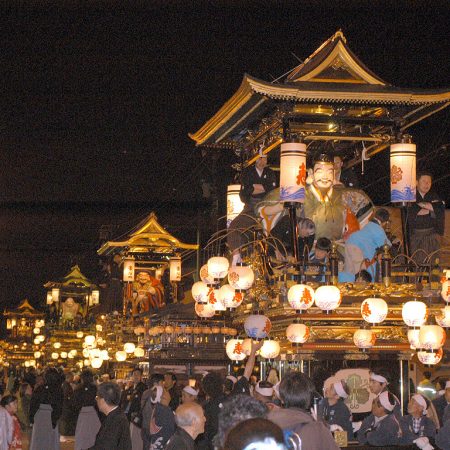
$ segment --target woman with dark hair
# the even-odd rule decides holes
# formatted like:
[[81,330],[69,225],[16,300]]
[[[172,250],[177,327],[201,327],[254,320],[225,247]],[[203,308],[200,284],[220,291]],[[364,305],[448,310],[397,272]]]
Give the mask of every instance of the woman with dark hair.
[[58,429],[58,422],[62,414],[63,394],[61,385],[62,381],[61,376],[57,370],[53,368],[48,368],[45,373],[43,385],[37,387],[33,393],[30,404],[30,422],[33,426],[30,446],[30,450],[59,450],[60,446],[60,439]]
[[75,417],[78,417],[76,424],[75,437],[75,450],[80,450],[87,449],[94,446],[96,436],[100,428],[100,422],[96,407],[96,399],[97,389],[94,383],[93,375],[90,370],[83,370],[80,376],[80,385],[74,390],[72,406],[74,411]]

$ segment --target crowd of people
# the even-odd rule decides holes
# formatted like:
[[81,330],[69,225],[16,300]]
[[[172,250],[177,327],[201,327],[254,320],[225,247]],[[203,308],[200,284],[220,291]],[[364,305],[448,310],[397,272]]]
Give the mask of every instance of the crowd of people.
[[334,435],[344,433],[348,441],[357,441],[362,444],[381,447],[415,444],[417,448],[428,450],[435,448],[450,450],[450,381],[446,381],[443,390],[432,400],[419,392],[411,394],[406,415],[402,415],[399,400],[389,389],[389,374],[381,368],[370,372],[369,389],[373,396],[372,409],[361,421],[355,421],[345,401],[351,393],[345,381],[333,376],[324,382],[323,395],[319,394],[312,380],[301,371],[289,371],[279,381],[277,371],[272,369],[266,379],[258,381],[253,373],[256,353],[263,343],[253,341],[250,355],[240,376],[228,375],[224,380],[219,372],[207,373],[193,385],[180,383],[174,373],[152,373],[144,383],[141,369],[135,368],[127,382],[112,380],[106,375],[96,379],[91,371],[86,369],[79,374],[65,373],[55,368],[48,368],[41,375],[29,370],[22,379],[10,377],[6,386],[2,385],[0,415],[0,450],[21,450],[25,434],[30,442],[30,450],[60,450],[60,440],[74,439],[74,450],[249,450],[254,449],[335,450],[339,448]]

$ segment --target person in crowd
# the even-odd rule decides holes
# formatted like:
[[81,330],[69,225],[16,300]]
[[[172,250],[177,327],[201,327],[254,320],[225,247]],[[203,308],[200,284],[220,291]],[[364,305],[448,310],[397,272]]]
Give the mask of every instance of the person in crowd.
[[55,368],[48,368],[45,372],[44,377],[45,385],[38,386],[34,391],[31,398],[30,407],[30,423],[33,424],[33,428],[31,437],[30,450],[59,450],[60,446],[60,439],[58,429],[58,422],[62,413],[63,396],[61,376]]
[[16,398],[12,395],[7,395],[2,397],[0,404],[4,409],[8,412],[12,419],[12,439],[9,444],[8,450],[22,450],[22,439],[20,423],[16,415],[18,406],[18,402]]
[[169,406],[174,412],[180,403],[181,395],[177,383],[177,378],[175,374],[171,372],[167,372],[169,373],[164,374],[164,387],[169,393],[171,398]]
[[272,367],[269,371],[267,376],[266,381],[272,384],[272,386],[273,386],[280,382],[279,381],[278,373],[276,369]]
[[424,371],[423,375],[424,377],[420,382],[417,388],[418,393],[426,397],[430,400],[433,400],[436,396],[436,389],[434,385],[431,381],[431,375],[432,375],[430,371]]
[[190,401],[179,406],[175,413],[175,420],[177,427],[175,432],[166,445],[165,450],[195,450],[195,439],[204,432],[206,419],[202,407],[194,401]]
[[281,380],[279,387],[279,393],[283,407],[279,409],[274,409],[268,414],[267,418],[280,426],[283,430],[293,432],[299,435],[302,442],[302,450],[336,450],[339,448],[335,442],[330,431],[323,422],[315,420],[310,411],[315,391],[315,387],[311,379],[301,372],[289,372]]
[[260,449],[283,450],[286,448],[284,444],[284,437],[282,429],[271,421],[261,417],[246,419],[239,423],[230,430],[227,436],[224,446],[224,450],[239,450],[250,449],[255,450]]
[[251,348],[250,353],[247,359],[243,374],[238,379],[233,388],[232,395],[240,394],[244,393],[250,395],[251,393],[251,388],[250,381],[254,367],[256,358],[256,353],[259,351],[263,344],[263,341],[255,341],[251,340]]
[[345,256],[344,271],[339,274],[339,280],[343,282],[351,282],[355,281],[355,275],[359,273],[363,269],[368,271],[371,275],[373,280],[375,280],[376,272],[376,264],[378,260],[377,252],[386,244],[392,246],[385,233],[385,229],[388,224],[390,216],[388,211],[384,208],[380,208],[375,211],[374,216],[364,228],[351,234],[345,244]]
[[215,448],[223,449],[226,437],[229,431],[241,422],[247,419],[261,417],[266,418],[268,411],[266,405],[247,394],[235,394],[225,400],[219,413],[218,422],[219,424],[217,433],[213,441]]
[[447,378],[438,378],[435,382],[436,395],[435,398],[437,398],[443,395],[444,395],[445,391],[446,383],[448,380]]
[[59,423],[59,427],[60,439],[62,443],[68,440],[67,438],[75,435],[76,419],[78,418],[74,415],[72,406],[73,392],[73,388],[72,386],[74,375],[72,372],[67,372],[65,376],[65,380],[62,384],[63,398],[62,413]]
[[332,242],[327,238],[323,237],[318,239],[312,251],[309,256],[309,263],[317,265],[317,275],[311,277],[311,280],[317,282],[324,282],[325,278],[326,266],[328,262],[329,254],[331,250]]
[[427,256],[433,254],[429,263],[433,266],[435,259],[439,257],[438,252],[440,245],[440,236],[444,235],[445,223],[445,204],[432,189],[433,177],[431,173],[427,172],[419,172],[417,178],[416,203],[413,203],[408,210],[408,220],[410,232],[410,239],[411,253],[414,260],[420,265],[428,262]]
[[141,436],[143,443],[143,450],[149,450],[151,442],[150,429],[150,424],[153,407],[151,400],[151,396],[153,387],[158,386],[163,388],[164,384],[164,375],[157,373],[153,373],[148,381],[148,389],[143,392],[141,399],[141,415],[142,419]]
[[255,215],[255,208],[258,202],[262,200],[266,194],[278,186],[276,174],[271,169],[267,167],[267,155],[260,152],[254,166],[247,168],[242,175],[241,182],[240,199],[245,205],[243,210],[230,224],[228,229],[227,240],[228,245],[232,253],[232,265],[235,265],[241,261],[240,248],[245,242],[245,231],[255,225],[257,222]]
[[236,377],[232,375],[227,375],[224,381],[223,386],[223,391],[226,396],[230,395],[232,392],[234,388],[234,386],[237,382],[238,381]]
[[357,439],[362,444],[367,444],[375,446],[384,446],[397,445],[403,443],[403,433],[400,424],[393,411],[396,404],[393,394],[387,391],[383,391],[373,400],[372,407],[372,413],[364,419],[357,433]]
[[[382,368],[378,368],[371,371],[369,375],[369,388],[370,392],[378,396],[382,392],[388,391],[388,386],[390,382],[390,377],[388,371]],[[394,413],[398,419],[402,416],[401,411],[400,402],[396,396],[392,394],[395,402]]]
[[334,185],[343,185],[346,187],[355,188],[359,188],[359,181],[357,177],[352,168],[343,171],[342,169],[344,160],[341,155],[334,155]]
[[80,376],[80,384],[74,389],[72,405],[74,414],[77,419],[75,431],[75,450],[83,450],[92,447],[95,443],[96,436],[99,430],[101,425],[96,408],[96,404],[97,387],[94,382],[93,375],[89,369],[84,369]]
[[143,446],[141,434],[142,421],[141,410],[141,399],[143,394],[146,389],[146,385],[142,381],[142,370],[139,368],[135,368],[132,373],[132,385],[127,389],[126,397],[127,407],[125,411],[130,422],[130,428],[133,450],[140,450]]
[[98,409],[106,416],[97,434],[94,445],[87,450],[130,450],[132,447],[128,419],[119,406],[120,402],[121,394],[119,386],[113,382],[105,382],[98,386],[96,399]]
[[30,384],[25,382],[20,385],[18,393],[18,407],[17,416],[20,422],[23,431],[28,434],[30,429],[29,415],[31,398],[33,390]]
[[352,421],[352,416],[348,407],[344,401],[349,395],[349,390],[346,384],[343,380],[337,380],[334,378],[330,378],[324,382],[324,398],[319,402],[318,413],[318,418],[322,419],[330,426],[330,430],[334,431],[338,429],[347,432],[348,440],[351,440],[353,436]]
[[431,404],[431,402],[424,396],[420,394],[414,394],[410,399],[408,406],[408,415],[404,416],[400,419],[400,423],[403,433],[403,443],[412,445],[417,438],[424,437],[434,440],[436,433],[436,427],[432,419],[427,416],[427,411]]
[[433,404],[436,411],[437,416],[439,420],[439,423],[441,427],[444,425],[444,414],[447,407],[450,403],[450,381],[447,381],[445,385],[445,390],[444,394],[438,397],[432,401]]
[[185,386],[182,391],[182,397],[181,402],[183,403],[196,402],[198,397],[198,391],[193,388],[194,387],[189,386]]
[[8,450],[10,444],[13,440],[14,430],[14,425],[12,417],[10,413],[1,405],[1,401],[3,398],[4,390],[4,386],[0,384],[0,450]]
[[266,405],[269,411],[277,407],[273,401],[274,392],[272,383],[265,381],[259,381],[255,386],[253,393],[253,397]]
[[450,450],[450,420],[447,420],[437,433],[435,441],[436,444],[440,450]]
[[176,426],[173,412],[169,406],[171,398],[168,390],[160,386],[156,386],[152,388],[151,403],[153,404],[152,415],[150,421],[150,430],[151,442],[150,446],[151,450],[160,450],[164,449],[168,441],[175,431]]

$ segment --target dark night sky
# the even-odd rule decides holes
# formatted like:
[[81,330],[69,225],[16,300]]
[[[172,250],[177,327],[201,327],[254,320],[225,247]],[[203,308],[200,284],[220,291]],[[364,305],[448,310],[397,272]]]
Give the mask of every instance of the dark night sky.
[[[388,82],[398,86],[431,88],[450,87],[450,43],[448,36],[450,9],[448,2],[398,1],[317,2],[287,1],[139,2],[2,2],[0,9],[0,205],[13,202],[125,202],[136,201],[160,204],[166,198],[184,201],[198,197],[198,180],[205,174],[205,165],[199,167],[201,156],[186,134],[197,130],[237,89],[245,72],[268,81],[299,64],[292,53],[304,59],[338,29],[342,28],[350,47],[366,65]],[[450,142],[448,112],[444,112],[411,131],[419,144],[419,157],[425,156],[429,150]],[[440,178],[449,174],[449,149],[421,164],[436,171]],[[11,299],[21,295],[36,296],[37,276],[29,286],[8,294]],[[2,243],[19,238],[6,233],[0,216],[0,239]],[[448,198],[448,178],[443,178],[438,185],[441,195]],[[375,172],[385,165],[384,156],[372,162]],[[10,283],[2,289],[13,289]]]

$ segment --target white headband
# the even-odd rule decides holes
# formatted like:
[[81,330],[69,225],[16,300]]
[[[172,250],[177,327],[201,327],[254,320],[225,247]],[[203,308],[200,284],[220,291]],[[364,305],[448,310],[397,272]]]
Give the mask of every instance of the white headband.
[[156,389],[156,395],[155,399],[151,399],[151,403],[155,404],[160,402],[163,392],[163,387],[159,386],[155,386],[154,389]]
[[261,395],[264,396],[268,397],[272,397],[273,395],[273,391],[274,391],[273,387],[260,387],[260,382],[258,382],[255,387],[255,391]]
[[388,391],[383,391],[383,392],[379,394],[378,398],[379,398],[380,403],[387,411],[392,412],[395,406],[395,403],[393,404],[390,403],[388,393],[389,395]]
[[389,384],[386,378],[380,375],[374,374],[376,373],[371,373],[370,375],[370,379],[376,381],[380,383],[384,383]]
[[333,386],[337,395],[342,398],[347,398],[348,396],[343,386],[342,381],[338,381],[334,383],[333,382]]
[[450,387],[450,381],[447,381],[445,385],[445,389],[449,389]]
[[190,386],[185,386],[183,389],[184,392],[193,396],[197,396],[199,392]]
[[412,397],[412,399],[416,401],[419,405],[423,407],[424,411],[425,412],[427,408],[427,404],[425,400],[422,395],[418,394],[414,394]]
[[279,390],[280,381],[273,386],[273,390],[277,398],[281,400]]
[[226,376],[226,380],[227,379],[233,382],[233,384],[237,383],[238,379],[237,381],[237,378],[231,375],[227,375],[229,376]]

